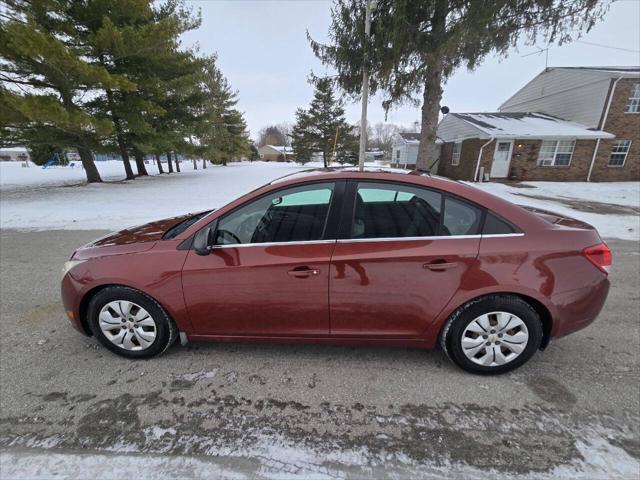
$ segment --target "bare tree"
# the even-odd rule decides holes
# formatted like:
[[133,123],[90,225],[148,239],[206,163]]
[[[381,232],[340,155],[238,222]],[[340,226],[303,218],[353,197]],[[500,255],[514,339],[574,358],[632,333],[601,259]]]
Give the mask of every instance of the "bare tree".
[[257,146],[262,147],[260,146],[269,145],[290,146],[291,142],[291,135],[293,128],[291,124],[286,122],[282,122],[275,125],[270,125],[263,128],[258,132]]

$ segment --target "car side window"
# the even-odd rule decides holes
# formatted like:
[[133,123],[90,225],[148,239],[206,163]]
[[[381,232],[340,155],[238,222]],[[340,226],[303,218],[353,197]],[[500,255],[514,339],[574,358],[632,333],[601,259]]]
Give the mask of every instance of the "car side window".
[[216,232],[216,245],[253,244],[276,242],[295,242],[319,240],[323,237],[334,189],[334,183],[323,183],[290,188],[268,194],[233,211],[219,220]]
[[440,221],[442,198],[441,194],[431,190],[417,188],[407,185],[379,183],[359,182],[357,187],[353,219],[351,226],[351,239],[366,238],[426,237],[438,235]]
[[471,235],[479,234],[482,220],[482,210],[468,203],[446,195],[445,200],[443,224],[443,231],[442,235],[450,235],[454,236]]
[[521,233],[521,231],[512,225],[505,221],[501,219],[492,213],[488,211],[485,221],[482,233],[486,235],[489,234],[508,234]]

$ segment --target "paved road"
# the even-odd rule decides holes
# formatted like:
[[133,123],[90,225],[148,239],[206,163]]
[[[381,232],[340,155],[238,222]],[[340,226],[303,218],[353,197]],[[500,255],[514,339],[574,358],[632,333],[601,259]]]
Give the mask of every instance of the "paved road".
[[640,475],[639,324],[640,254],[636,243],[611,240],[615,263],[612,292],[600,319],[588,329],[556,342],[515,373],[489,378],[467,375],[449,364],[441,352],[382,348],[237,344],[192,344],[185,348],[177,346],[155,360],[132,362],[116,356],[76,333],[68,324],[59,301],[58,283],[61,266],[73,249],[105,232],[26,232],[0,231],[0,348],[0,478],[23,476],[43,477],[59,471],[76,478],[122,478],[128,472],[154,472],[154,478],[181,476],[290,478],[359,478],[448,477],[483,478],[487,470],[506,478],[552,478],[559,476],[590,478],[636,478]]

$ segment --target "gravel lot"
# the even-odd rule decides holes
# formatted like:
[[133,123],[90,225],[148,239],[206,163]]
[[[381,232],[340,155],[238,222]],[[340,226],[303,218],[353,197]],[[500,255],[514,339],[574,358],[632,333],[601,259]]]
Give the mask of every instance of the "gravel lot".
[[640,474],[639,318],[640,258],[637,242],[609,241],[614,253],[611,295],[599,320],[586,330],[557,341],[515,373],[489,378],[468,375],[452,366],[440,351],[379,348],[203,343],[172,347],[164,356],[148,361],[132,362],[113,355],[92,340],[76,333],[68,324],[59,299],[59,270],[74,248],[104,233],[100,231],[60,231],[26,232],[3,230],[0,234],[0,323],[3,333],[0,339],[0,478],[28,477],[46,478],[60,473],[72,478],[123,478],[128,473],[157,478],[193,477],[272,478],[393,478],[446,477],[485,478],[487,470],[506,478],[552,478],[560,476],[590,478],[638,478]]

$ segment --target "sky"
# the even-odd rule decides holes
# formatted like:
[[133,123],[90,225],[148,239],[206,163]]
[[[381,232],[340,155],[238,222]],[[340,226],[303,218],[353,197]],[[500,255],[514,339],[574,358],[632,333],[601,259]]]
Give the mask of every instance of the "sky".
[[[244,113],[253,139],[262,127],[283,122],[295,123],[296,108],[307,108],[313,96],[313,87],[306,81],[311,72],[317,75],[331,74],[331,70],[320,63],[313,54],[306,36],[307,30],[316,41],[326,41],[330,25],[331,0],[199,0],[186,3],[202,13],[202,25],[198,30],[186,33],[182,40],[185,47],[197,45],[202,53],[217,54],[219,67],[239,94],[238,108]],[[546,57],[545,53],[529,55],[539,49],[535,46],[520,45],[508,53],[507,58],[489,57],[473,72],[461,67],[445,84],[442,103],[455,112],[496,111],[500,104],[545,68]],[[603,20],[577,42],[558,47],[551,46],[548,53],[548,66],[603,66],[640,65],[640,0],[621,0],[612,4]],[[409,126],[420,119],[420,107],[405,105],[389,111],[386,122]],[[380,96],[370,97],[368,120],[370,124],[386,121]],[[360,121],[360,103],[346,103],[347,120],[354,125]],[[604,48],[593,43],[617,48]]]

